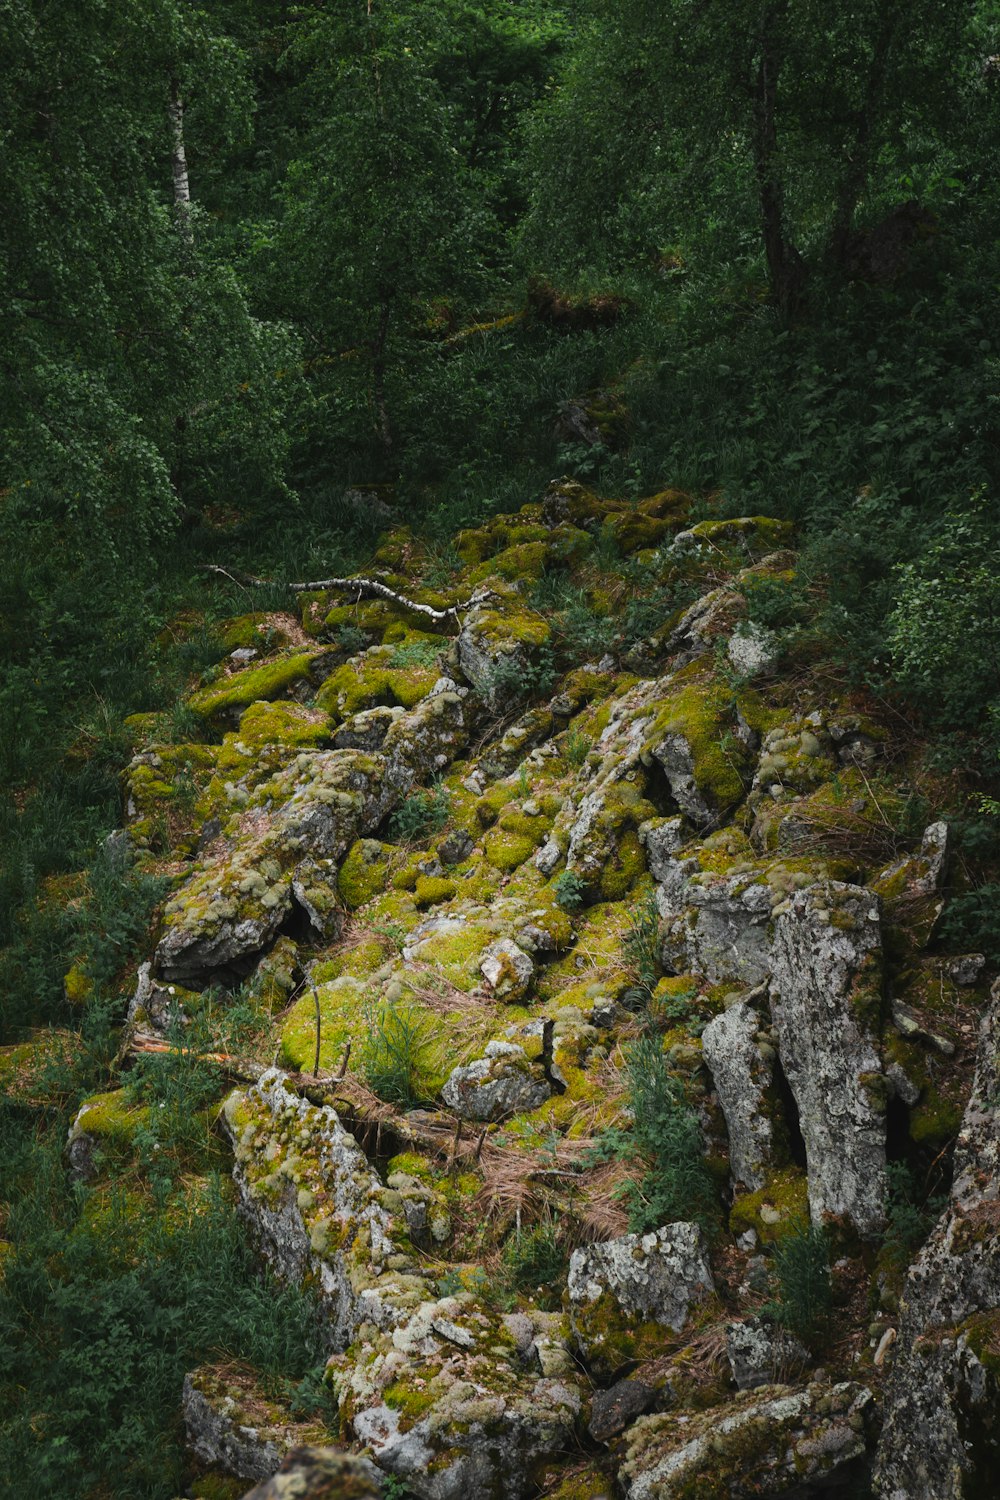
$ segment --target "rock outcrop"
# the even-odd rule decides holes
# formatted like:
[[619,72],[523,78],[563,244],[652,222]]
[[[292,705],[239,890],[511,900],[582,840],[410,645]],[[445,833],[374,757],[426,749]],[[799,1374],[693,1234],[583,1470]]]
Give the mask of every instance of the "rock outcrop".
[[954,1177],[948,1205],[907,1275],[900,1310],[900,1323],[875,1471],[876,1492],[888,1500],[960,1500],[1000,1472],[1000,986],[996,986],[980,1026],[975,1080],[955,1148]]
[[764,1387],[735,1397],[723,1407],[701,1412],[640,1417],[629,1432],[619,1478],[626,1500],[680,1500],[688,1495],[725,1496],[733,1500],[748,1500],[752,1497],[817,1492],[839,1482],[859,1477],[875,1415],[871,1391],[853,1382],[834,1384],[816,1382],[806,1387]]
[[[143,864],[170,879],[170,895],[136,981],[123,1056],[197,1050],[231,1089],[221,1114],[241,1216],[274,1276],[312,1294],[343,1453],[318,1422],[305,1431],[218,1368],[192,1372],[183,1393],[190,1448],[201,1466],[263,1480],[256,1500],[367,1494],[374,1483],[427,1500],[625,1495],[633,1500],[811,1494],[864,1476],[887,1378],[877,1480],[885,1500],[957,1500],[995,1463],[1000,1291],[997,1257],[997,1006],[984,1021],[973,1100],[964,1070],[987,965],[982,955],[943,953],[951,842],[943,815],[913,838],[894,727],[876,702],[799,663],[800,637],[764,626],[754,601],[795,579],[787,524],[758,516],[690,523],[690,502],[672,490],[631,505],[561,480],[540,500],[459,535],[448,567],[402,527],[383,540],[370,564],[380,589],[311,591],[274,643],[241,626],[222,668],[188,695],[202,737],[187,745],[152,743],[140,723],[127,782],[129,837]],[[146,1172],[158,1123],[141,1067],[131,1083],[84,1100],[67,1141],[68,1165],[100,1195],[115,1162]],[[901,1220],[887,1157],[906,1159],[933,1192],[965,1107],[949,1207],[907,1275],[885,1227]],[[796,1288],[787,1270],[800,1250],[836,1258],[827,1322],[810,1306],[812,1266]],[[95,982],[81,952],[64,980],[73,1004],[87,1005]],[[885,1334],[903,1286],[896,1344]],[[856,1323],[879,1309],[866,1341]]]

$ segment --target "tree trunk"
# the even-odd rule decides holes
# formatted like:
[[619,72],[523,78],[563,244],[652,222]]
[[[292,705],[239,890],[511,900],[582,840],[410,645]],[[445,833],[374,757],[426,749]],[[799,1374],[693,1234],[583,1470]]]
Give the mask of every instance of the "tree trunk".
[[375,338],[372,345],[372,360],[373,392],[379,435],[386,454],[391,455],[393,447],[393,437],[385,390],[386,362],[386,351],[391,314],[391,302],[388,293],[383,293],[380,302],[380,309]]
[[846,265],[855,212],[867,184],[870,167],[873,132],[876,114],[882,98],[888,58],[901,16],[901,9],[895,4],[888,6],[875,47],[865,86],[863,101],[854,118],[855,140],[840,187],[829,243],[829,257],[832,264],[842,271]]
[[167,108],[171,135],[172,151],[171,157],[175,215],[183,240],[190,246],[194,240],[191,218],[191,200],[184,135],[184,108],[177,80],[173,78],[170,85],[170,95]]
[[764,248],[772,297],[785,320],[793,314],[801,299],[805,269],[800,256],[788,237],[785,219],[784,196],[778,159],[777,97],[782,58],[779,30],[787,15],[787,0],[764,9],[757,44],[756,69],[752,85],[753,111],[753,150]]

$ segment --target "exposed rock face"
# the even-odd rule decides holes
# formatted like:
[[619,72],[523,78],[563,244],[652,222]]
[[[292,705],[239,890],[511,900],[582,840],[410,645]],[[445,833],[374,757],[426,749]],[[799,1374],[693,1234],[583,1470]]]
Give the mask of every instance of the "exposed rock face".
[[317,937],[333,937],[337,927],[337,864],[360,835],[371,832],[418,781],[434,774],[453,759],[467,739],[462,695],[444,678],[416,707],[390,724],[378,754],[358,750],[304,751],[249,793],[204,861],[165,908],[166,929],[157,948],[154,968],[167,982],[190,983],[251,967],[286,922],[296,903],[307,915]]
[[543,1079],[533,1077],[524,1050],[515,1044],[494,1041],[488,1044],[483,1058],[453,1070],[442,1090],[442,1100],[462,1118],[480,1121],[501,1120],[519,1111],[530,1111],[543,1103],[551,1095],[551,1088]]
[[414,1262],[396,1242],[404,1232],[382,1205],[382,1184],[332,1108],[313,1106],[295,1096],[286,1086],[279,1070],[270,1070],[247,1094],[233,1093],[226,1102],[223,1119],[235,1150],[234,1174],[242,1210],[265,1257],[283,1280],[299,1284],[308,1278],[314,1282],[327,1320],[329,1346],[344,1349],[362,1321],[381,1327],[394,1326],[427,1291]]
[[960,1500],[1000,1471],[1000,986],[995,985],[989,1009],[981,1022],[975,1081],[955,1150],[954,1179],[949,1204],[908,1273],[903,1295],[896,1357],[885,1403],[885,1420],[877,1457],[875,1481],[878,1494],[889,1500]]
[[499,998],[509,1000],[519,1000],[528,992],[534,976],[534,965],[529,955],[510,939],[502,939],[488,947],[480,966],[482,974]]
[[675,859],[662,865],[657,900],[664,923],[664,958],[678,968],[702,974],[713,983],[728,981],[756,985],[766,978],[770,970],[771,922],[775,894],[752,865],[725,876],[705,878],[699,861],[693,857]]
[[735,1385],[741,1391],[781,1382],[799,1374],[809,1363],[808,1352],[795,1336],[780,1328],[767,1326],[757,1318],[739,1323],[730,1323],[726,1329],[726,1352]]
[[697,1224],[680,1222],[643,1235],[631,1234],[574,1251],[569,1264],[568,1304],[575,1342],[583,1357],[605,1368],[609,1352],[613,1367],[617,1361],[619,1323],[644,1323],[681,1332],[693,1309],[715,1294],[704,1235]]
[[848,1466],[864,1458],[873,1411],[872,1393],[863,1386],[847,1382],[839,1384],[815,1383],[803,1388],[772,1386],[738,1396],[724,1406],[697,1413],[671,1413],[640,1418],[629,1431],[619,1478],[626,1500],[679,1500],[692,1494],[742,1500],[762,1495],[803,1494],[849,1477]]
[[319,1446],[298,1448],[289,1453],[275,1474],[245,1495],[244,1500],[377,1500],[382,1494],[382,1483],[378,1472],[368,1460],[349,1456],[335,1449]]
[[578,1374],[567,1347],[568,1331],[558,1315],[532,1313],[533,1337],[522,1347],[467,1294],[423,1303],[403,1325],[332,1363],[331,1373],[342,1416],[359,1442],[366,1444],[380,1469],[401,1479],[419,1500],[469,1500],[469,1496],[501,1496],[519,1500],[533,1491],[532,1471],[543,1458],[569,1445],[582,1405]]
[[[133,1051],[156,1043],[135,1033],[189,1017],[214,1028],[237,981],[285,1064],[225,1103],[239,1202],[264,1257],[287,1280],[316,1291],[342,1437],[368,1464],[310,1448],[265,1482],[256,1500],[356,1499],[391,1478],[418,1500],[565,1499],[805,1495],[852,1480],[867,1458],[873,1401],[861,1385],[803,1384],[808,1352],[759,1314],[775,1283],[773,1254],[801,1217],[837,1218],[837,1288],[872,1271],[857,1246],[883,1226],[887,1103],[921,1159],[946,1152],[961,1110],[963,1048],[985,960],[922,951],[946,896],[947,827],[931,823],[920,850],[900,859],[898,761],[884,754],[891,735],[825,678],[772,681],[774,641],[748,622],[755,578],[791,582],[795,557],[774,553],[788,529],[763,517],[700,523],[669,543],[690,510],[683,496],[611,503],[566,483],[540,502],[455,538],[462,567],[432,586],[426,547],[409,531],[387,538],[372,562],[398,599],[303,598],[303,636],[337,643],[232,674],[212,715],[222,743],[146,745],[129,769],[130,840],[155,866],[168,828],[174,894],[130,1011]],[[879,1471],[886,1500],[954,1500],[999,1464],[1000,1278],[991,1244],[999,1220],[996,1036],[990,1031],[959,1157],[955,1199],[908,1281]],[[707,1241],[692,1222],[631,1235],[617,1185],[655,1170],[634,1128],[645,1102],[622,1060],[638,1028],[663,1042],[649,1072],[697,1114],[691,1158],[710,1143],[712,1246],[727,1311],[715,1297]],[[632,552],[628,581],[661,616],[645,640],[609,635],[540,701],[551,622],[529,603],[529,586],[560,569],[600,615],[620,598],[622,577],[595,538]],[[185,1399],[193,1448],[212,1466],[261,1476],[297,1436],[279,1411],[204,1369],[189,1378]],[[131,1089],[87,1099],[68,1142],[72,1166],[100,1177],[157,1123]],[[835,1300],[828,1357],[836,1379],[853,1373],[841,1362],[860,1297]],[[88,1003],[89,955],[77,953],[65,986],[72,1003]],[[533,1298],[559,1287],[572,1243],[563,1313],[540,1312]],[[357,1141],[334,1109],[303,1102],[335,1094],[356,1123]],[[886,1309],[898,1286],[883,1259],[875,1272]],[[722,1192],[724,1137],[716,1104],[725,1118],[733,1195]],[[669,596],[694,599],[679,621],[660,609]],[[581,1426],[608,1451],[580,1460]],[[882,1005],[880,910],[891,964]],[[872,1363],[881,1380],[892,1329]]]
[[771,1116],[775,1101],[767,1099],[772,1083],[772,1064],[766,1050],[756,1041],[762,1018],[749,1000],[741,1000],[708,1023],[702,1035],[703,1057],[712,1077],[727,1126],[732,1180],[752,1192],[764,1186],[768,1169],[773,1163],[774,1133]]
[[181,1397],[188,1447],[203,1463],[246,1480],[266,1479],[275,1471],[288,1451],[311,1442],[322,1442],[325,1435],[321,1425],[294,1421],[263,1397],[251,1375],[206,1366],[185,1376]]
[[881,942],[878,900],[871,892],[837,882],[824,882],[793,896],[776,914],[770,986],[771,1012],[784,1071],[795,1099],[806,1150],[810,1212],[817,1223],[827,1214],[847,1217],[862,1235],[875,1234],[884,1222],[886,1184],[885,1117],[886,1085],[874,1037],[881,1010]]

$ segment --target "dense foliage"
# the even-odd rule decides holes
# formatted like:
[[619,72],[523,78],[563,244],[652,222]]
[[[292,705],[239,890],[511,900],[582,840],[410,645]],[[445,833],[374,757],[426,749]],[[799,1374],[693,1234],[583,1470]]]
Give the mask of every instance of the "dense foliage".
[[[388,514],[444,541],[455,527],[534,496],[556,472],[635,497],[667,484],[688,487],[714,513],[788,516],[800,525],[805,579],[817,586],[804,601],[757,600],[769,623],[800,628],[815,607],[844,667],[940,736],[942,763],[971,769],[985,816],[969,820],[968,850],[974,862],[994,846],[989,799],[1000,744],[1000,345],[993,306],[1000,276],[1000,9],[996,0],[874,0],[844,8],[785,0],[105,0],[97,7],[0,0],[0,1041],[16,1040],[32,1024],[71,1025],[62,978],[81,950],[81,926],[96,968],[88,977],[110,1024],[124,998],[116,988],[156,894],[102,846],[119,817],[122,714],[170,705],[177,684],[221,649],[189,626],[247,607],[237,584],[206,577],[204,564],[219,562],[282,579],[358,558]],[[30,1183],[22,1224],[7,1224],[31,1246],[10,1285],[0,1328],[1,1395],[13,1415],[2,1454],[7,1472],[35,1451],[29,1434],[42,1409],[53,1437],[37,1492],[95,1493],[122,1462],[108,1436],[209,1347],[253,1355],[299,1380],[305,1372],[288,1353],[299,1306],[276,1305],[266,1349],[248,1347],[263,1301],[218,1194],[166,1249],[136,1238],[121,1203],[110,1251],[65,1226],[77,1211],[56,1164],[67,1115],[108,1066],[98,1038],[39,1123],[11,1107],[1,1118],[6,1195]],[[149,1470],[120,1477],[130,1493],[158,1494],[174,1434],[153,1410],[141,1429]],[[991,886],[965,897],[969,943],[998,945]],[[659,1135],[688,1131],[683,1105],[667,1093],[648,1102]],[[212,1304],[224,1282],[237,1288],[224,1319],[201,1321],[199,1349],[184,1308]],[[411,833],[434,824],[433,794],[403,807]],[[59,1353],[73,1399],[33,1379]],[[381,1035],[403,1089],[415,1091],[395,1036]],[[570,640],[580,635],[570,599],[550,603]],[[93,1381],[83,1346],[118,1375]]]

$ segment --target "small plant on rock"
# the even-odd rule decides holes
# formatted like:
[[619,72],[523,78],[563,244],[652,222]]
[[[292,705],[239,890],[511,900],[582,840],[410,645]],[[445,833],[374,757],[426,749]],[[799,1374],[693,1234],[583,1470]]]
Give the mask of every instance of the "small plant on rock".
[[578,873],[566,870],[560,873],[554,882],[554,890],[558,904],[568,912],[576,911],[583,905],[586,889],[586,882]]
[[575,768],[582,767],[593,746],[593,741],[576,729],[572,729],[567,732],[564,748],[564,756],[569,765]]
[[565,1253],[558,1242],[555,1223],[547,1221],[528,1229],[517,1229],[504,1244],[502,1257],[504,1277],[512,1291],[533,1294],[545,1306],[557,1306],[560,1299],[560,1282],[565,1273],[566,1261]]
[[639,902],[636,908],[629,912],[629,931],[624,940],[623,946],[626,959],[635,976],[638,987],[651,994],[659,974],[659,931],[660,917],[655,895],[649,894]]
[[427,1100],[430,1091],[425,1085],[423,1064],[427,1037],[422,1019],[411,1009],[387,1005],[378,1010],[369,1010],[366,1015],[366,1035],[359,1069],[371,1090],[387,1103],[396,1105],[404,1110],[412,1108]]
[[440,831],[447,822],[450,811],[450,795],[446,787],[440,783],[429,789],[412,793],[393,814],[390,823],[391,832],[401,842],[411,842],[431,833]]

